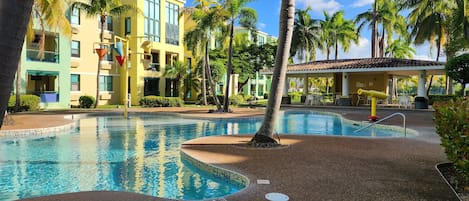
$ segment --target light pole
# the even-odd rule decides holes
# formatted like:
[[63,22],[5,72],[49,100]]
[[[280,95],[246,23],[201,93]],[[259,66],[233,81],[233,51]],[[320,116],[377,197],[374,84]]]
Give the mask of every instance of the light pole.
[[124,38],[118,36],[114,36],[114,48],[117,53],[116,58],[116,59],[122,68],[123,67],[124,74],[122,79],[120,80],[124,79],[124,93],[123,97],[124,111],[124,118],[128,117],[129,98],[128,87],[128,73],[129,65],[128,61],[129,53],[129,49],[128,51],[129,45],[129,38],[128,36]]

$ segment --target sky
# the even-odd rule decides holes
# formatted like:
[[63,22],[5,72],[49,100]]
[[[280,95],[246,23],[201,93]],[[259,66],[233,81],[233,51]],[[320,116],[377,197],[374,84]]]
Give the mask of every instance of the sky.
[[[354,19],[358,14],[366,11],[372,8],[372,3],[375,0],[296,0],[295,4],[296,9],[304,9],[308,6],[310,6],[312,10],[311,14],[312,18],[319,19],[324,19],[323,11],[327,10],[330,14],[340,10],[344,10],[346,19]],[[279,22],[279,13],[281,2],[281,0],[256,0],[248,4],[247,6],[257,10],[258,20],[257,28],[262,31],[274,36],[278,36]],[[339,52],[339,59],[356,58],[369,58],[371,53],[371,42],[370,38],[371,34],[371,30],[367,27],[362,30],[358,45],[353,45],[349,52]],[[413,57],[416,59],[435,60],[435,51],[431,52],[428,44],[415,47],[417,54]],[[325,54],[318,50],[317,55],[317,60],[325,59]],[[187,0],[185,6],[188,7],[193,7],[193,0]],[[440,60],[445,61],[441,57]]]

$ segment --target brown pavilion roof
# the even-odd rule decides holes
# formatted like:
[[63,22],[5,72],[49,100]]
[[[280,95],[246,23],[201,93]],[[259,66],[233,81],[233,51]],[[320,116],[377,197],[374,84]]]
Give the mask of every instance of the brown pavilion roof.
[[[331,60],[326,60],[316,61],[299,64],[289,65],[287,68],[287,74],[321,73],[351,72],[372,72],[395,71],[405,71],[428,70],[444,70],[445,62],[440,62],[420,60],[390,58],[389,58],[364,58],[360,59],[353,59]],[[262,74],[273,74],[273,68],[260,70]]]

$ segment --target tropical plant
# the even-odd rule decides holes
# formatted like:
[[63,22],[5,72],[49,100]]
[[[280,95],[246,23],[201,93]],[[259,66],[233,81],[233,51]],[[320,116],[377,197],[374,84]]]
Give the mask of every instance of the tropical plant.
[[408,58],[412,58],[416,53],[415,49],[410,46],[410,43],[404,40],[400,39],[396,40],[395,40],[390,44],[386,47],[385,51],[385,55],[388,57],[399,58],[404,59]]
[[[193,20],[197,23],[194,29],[186,33],[185,37],[185,41],[189,49],[196,55],[196,59],[202,57],[202,76],[207,76],[210,87],[213,97],[216,97],[215,84],[213,81],[211,72],[209,54],[209,44],[213,33],[220,27],[224,26],[223,22],[228,18],[227,12],[215,1],[196,0],[196,6],[184,9],[182,13],[191,15]],[[202,77],[202,82],[203,104],[207,104],[205,79]],[[215,98],[215,102],[218,111],[223,111],[220,102]],[[198,55],[204,55],[199,57]]]
[[269,96],[270,95],[262,125],[261,126],[249,143],[253,145],[269,143],[278,143],[273,139],[273,135],[276,121],[279,111],[282,97],[282,93],[285,82],[286,73],[290,50],[292,36],[294,20],[295,4],[295,0],[281,0],[279,35],[278,46],[275,59],[275,67],[272,78],[272,82]]
[[[366,11],[357,15],[355,22],[358,26],[358,32],[361,32],[365,26],[371,27],[374,31],[372,31],[372,38],[376,42],[372,43],[372,57],[378,56],[383,57],[385,53],[386,44],[391,44],[394,36],[406,38],[408,34],[405,19],[402,15],[399,14],[399,7],[396,1],[375,0],[375,3],[373,4],[373,8]],[[375,48],[378,44],[379,48]],[[379,31],[382,34],[378,34]]]
[[184,99],[184,81],[187,77],[188,75],[187,68],[187,64],[183,62],[179,61],[174,61],[173,64],[166,67],[164,74],[165,77],[177,80],[178,84],[177,85],[179,94],[178,95],[179,98]]
[[330,49],[333,47],[335,50],[335,60],[339,59],[338,58],[338,54],[339,44],[341,45],[343,50],[347,52],[350,48],[352,40],[355,44],[358,44],[358,37],[353,21],[344,19],[344,11],[339,11],[335,13],[331,16],[327,11],[324,11],[325,20],[321,22],[321,27],[323,31],[322,37],[325,44],[327,58],[329,61],[330,55]]
[[308,6],[305,10],[297,9],[295,13],[295,20],[294,24],[292,42],[292,46],[290,51],[292,56],[297,55],[298,59],[299,59],[305,62],[308,62],[316,59],[316,48],[322,49],[323,47],[321,41],[321,25],[319,20],[311,18],[309,14],[312,8]]
[[[115,17],[131,12],[142,13],[142,11],[135,6],[130,4],[122,4],[120,0],[88,0],[88,2],[76,1],[71,4],[71,8],[78,9],[86,13],[87,17],[99,17],[100,29],[100,48],[104,48],[104,34],[105,24],[108,17]],[[99,88],[101,73],[101,67],[102,65],[100,59],[98,59],[97,75],[96,84],[96,102],[93,108],[96,108],[99,104],[99,100],[100,86]]]
[[[2,31],[0,31],[0,58],[2,58],[0,61],[0,76],[2,81],[0,83],[0,110],[2,114],[7,110],[9,98],[13,87],[13,81],[15,77],[15,72],[17,71],[18,63],[20,58],[30,14],[32,9],[33,0],[25,0],[20,3],[13,1],[0,1],[0,27],[2,27]],[[0,129],[3,124],[4,115],[0,115]]]
[[447,74],[451,79],[455,80],[461,84],[462,84],[462,91],[464,92],[466,83],[469,83],[469,54],[464,54],[459,56],[449,59],[445,66],[446,72],[447,70]]
[[222,2],[223,8],[227,11],[229,18],[228,17],[229,34],[230,32],[229,38],[228,59],[226,76],[224,104],[223,111],[225,112],[229,112],[229,98],[230,84],[231,75],[233,70],[232,65],[233,49],[234,27],[236,22],[241,26],[250,29],[255,29],[257,21],[257,15],[255,10],[251,8],[246,7],[248,3],[253,0],[224,0]]

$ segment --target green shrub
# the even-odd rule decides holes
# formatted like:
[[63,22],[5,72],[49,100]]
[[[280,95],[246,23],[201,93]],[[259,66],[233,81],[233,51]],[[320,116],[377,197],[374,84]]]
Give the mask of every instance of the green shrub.
[[[20,105],[19,110],[22,111],[35,111],[39,110],[40,106],[39,107],[40,101],[40,97],[35,95],[30,94],[26,94],[24,95],[20,95]],[[7,110],[10,111],[15,111],[16,97],[17,96],[10,96]]]
[[86,96],[80,96],[79,100],[80,108],[90,108],[96,103],[96,99],[92,96],[84,95]]
[[139,102],[142,107],[178,107],[183,106],[183,100],[182,100],[178,97],[170,97],[150,96],[144,96]]
[[456,101],[452,100],[445,102],[436,102],[434,106],[435,110],[435,115],[434,122],[435,120],[436,131],[441,138],[441,146],[443,147],[448,159],[453,163],[457,171],[458,171],[467,179],[469,179],[469,105],[469,101],[458,99]]
[[233,95],[229,97],[229,101],[231,105],[239,105],[245,102],[245,100],[243,96],[244,95]]

